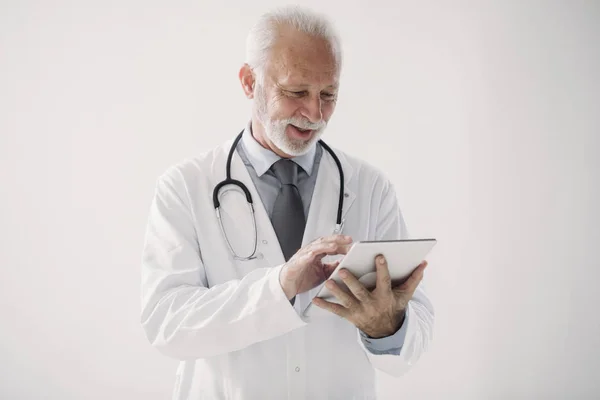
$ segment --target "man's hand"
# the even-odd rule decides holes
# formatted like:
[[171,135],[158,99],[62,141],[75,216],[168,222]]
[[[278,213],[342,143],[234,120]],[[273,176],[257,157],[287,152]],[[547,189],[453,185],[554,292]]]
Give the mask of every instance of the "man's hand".
[[288,299],[292,299],[295,295],[309,290],[317,286],[326,280],[333,272],[339,264],[339,261],[332,263],[323,263],[322,259],[327,255],[347,254],[353,239],[349,236],[339,235],[334,235],[320,238],[299,249],[297,253],[289,259],[282,269],[280,275],[280,283]]
[[406,281],[392,289],[390,276],[387,264],[383,256],[379,255],[376,259],[376,286],[371,292],[353,275],[346,270],[340,270],[340,277],[350,290],[351,294],[344,291],[333,281],[327,281],[326,286],[338,300],[340,304],[332,303],[319,298],[313,299],[313,303],[346,319],[372,338],[381,338],[394,334],[403,324],[407,305],[422,278],[427,262],[423,261],[412,273]]

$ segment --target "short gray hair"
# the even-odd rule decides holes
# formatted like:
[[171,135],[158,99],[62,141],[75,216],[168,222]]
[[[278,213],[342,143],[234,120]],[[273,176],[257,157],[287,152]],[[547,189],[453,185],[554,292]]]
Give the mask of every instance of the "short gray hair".
[[315,12],[307,8],[298,6],[287,6],[275,9],[262,15],[257,22],[251,29],[246,39],[246,62],[261,78],[272,47],[277,39],[279,27],[288,26],[300,32],[324,39],[328,42],[335,59],[339,71],[341,69],[342,59],[341,41],[338,33],[329,18],[323,14]]

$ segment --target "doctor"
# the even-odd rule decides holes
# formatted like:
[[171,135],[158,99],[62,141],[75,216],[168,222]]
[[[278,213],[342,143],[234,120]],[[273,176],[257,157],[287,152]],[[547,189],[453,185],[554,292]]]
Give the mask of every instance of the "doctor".
[[[418,361],[432,339],[433,309],[421,282],[426,262],[422,263],[404,284],[392,288],[385,259],[377,259],[377,288],[369,292],[349,273],[343,279],[353,293],[349,294],[332,285],[341,305],[313,298],[353,241],[407,238],[407,232],[392,184],[380,171],[356,158],[319,141],[335,109],[342,61],[339,38],[326,18],[302,8],[285,8],[263,15],[247,37],[247,61],[238,74],[244,94],[253,101],[252,118],[240,135],[219,147],[169,168],[158,180],[149,215],[143,253],[141,323],[150,343],[163,354],[180,360],[172,399],[376,399],[376,370],[399,377]],[[301,314],[312,300],[324,315],[310,321]]]

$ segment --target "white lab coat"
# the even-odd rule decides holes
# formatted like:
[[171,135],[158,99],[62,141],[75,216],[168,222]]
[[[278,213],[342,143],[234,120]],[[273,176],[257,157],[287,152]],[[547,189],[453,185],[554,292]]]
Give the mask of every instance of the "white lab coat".
[[[418,360],[432,339],[433,307],[420,284],[407,308],[407,334],[399,355],[374,355],[364,347],[356,327],[333,314],[311,320],[301,317],[300,313],[317,293],[318,288],[298,295],[292,306],[280,288],[279,275],[284,259],[271,223],[248,172],[236,152],[232,164],[232,178],[242,181],[248,188],[254,200],[258,233],[258,257],[250,261],[237,261],[233,259],[221,232],[212,202],[213,187],[225,177],[225,164],[232,140],[211,151],[173,166],[159,178],[150,211],[143,253],[141,297],[142,304],[141,323],[150,343],[162,353],[179,360],[173,396],[175,400],[224,399],[372,399],[376,398],[375,369],[399,377]],[[345,174],[344,232],[357,241],[408,237],[393,186],[377,169],[334,148]],[[339,190],[339,174],[333,159],[324,150],[307,222],[303,243],[332,234],[335,225]],[[224,224],[231,242],[238,254],[248,255],[253,247],[253,232],[246,202],[237,189],[222,189],[221,202]]]

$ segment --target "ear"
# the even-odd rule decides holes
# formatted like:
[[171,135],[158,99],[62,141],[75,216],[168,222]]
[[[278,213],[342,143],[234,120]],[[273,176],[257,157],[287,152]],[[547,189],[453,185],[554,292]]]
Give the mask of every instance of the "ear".
[[247,98],[250,99],[254,98],[254,94],[255,80],[254,75],[251,68],[248,64],[244,64],[241,68],[239,72],[239,79],[242,86],[244,92]]

